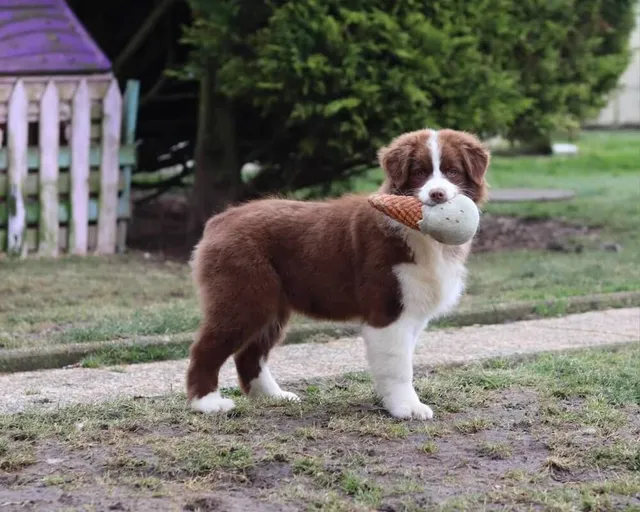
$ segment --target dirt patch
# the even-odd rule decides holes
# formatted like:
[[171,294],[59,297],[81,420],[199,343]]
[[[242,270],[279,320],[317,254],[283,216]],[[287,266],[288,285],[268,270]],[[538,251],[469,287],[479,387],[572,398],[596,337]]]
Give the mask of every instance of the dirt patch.
[[611,510],[640,505],[638,406],[597,410],[616,424],[615,432],[574,421],[591,413],[589,398],[552,400],[531,389],[486,390],[487,386],[461,388],[453,382],[445,386],[424,381],[417,387],[424,399],[439,406],[436,422],[395,421],[375,406],[369,381],[359,375],[325,383],[302,384],[294,390],[306,398],[303,404],[262,404],[255,408],[240,400],[236,411],[225,417],[205,417],[184,410],[183,397],[126,401],[98,410],[80,407],[49,417],[49,426],[20,417],[4,427],[13,442],[5,445],[5,457],[16,457],[23,448],[36,453],[32,460],[0,473],[0,502],[6,511],[80,509],[110,510],[259,511],[339,510],[504,510],[541,509],[573,510],[573,505],[593,499],[594,510]]
[[481,217],[480,229],[473,247],[476,253],[523,249],[560,251],[565,252],[582,252],[585,241],[593,241],[598,237],[599,229],[555,219],[546,219],[500,216],[486,214]]
[[[474,245],[474,252],[480,253],[523,249],[571,252],[579,252],[583,249],[585,241],[595,240],[599,233],[598,229],[556,219],[544,219],[489,215],[482,215],[480,229]],[[192,248],[186,235],[188,216],[186,199],[181,196],[166,196],[160,199],[137,205],[134,209],[133,218],[128,235],[128,247],[152,253],[161,253],[167,258],[185,259],[189,257]]]
[[185,197],[179,196],[166,195],[158,199],[143,203],[134,205],[132,216],[127,235],[127,247],[151,253],[161,253],[165,258],[184,260],[189,258],[192,248],[187,235],[188,219],[187,201]]

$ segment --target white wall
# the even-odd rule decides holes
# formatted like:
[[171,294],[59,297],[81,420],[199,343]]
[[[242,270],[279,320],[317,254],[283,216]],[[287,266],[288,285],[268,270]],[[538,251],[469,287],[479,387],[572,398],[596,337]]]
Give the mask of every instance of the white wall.
[[609,103],[600,113],[597,119],[588,123],[588,126],[611,127],[640,127],[640,1],[636,5],[636,25],[631,37],[630,45],[632,56],[629,66],[620,79],[619,86],[611,95]]

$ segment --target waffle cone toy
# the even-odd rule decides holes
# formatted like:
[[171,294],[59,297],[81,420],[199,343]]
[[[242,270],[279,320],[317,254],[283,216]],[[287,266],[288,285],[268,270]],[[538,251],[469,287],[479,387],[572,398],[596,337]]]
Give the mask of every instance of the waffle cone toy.
[[473,201],[465,195],[459,194],[446,203],[431,205],[425,205],[418,199],[412,196],[400,196],[388,194],[375,194],[368,197],[370,204],[384,214],[410,228],[431,236],[436,240],[447,245],[461,245],[471,240],[477,231],[479,224],[479,210]]
[[416,230],[420,230],[419,223],[423,218],[422,208],[423,204],[420,200],[412,196],[403,196],[388,194],[375,194],[368,197],[369,203],[375,208],[391,218],[401,223],[406,226]]

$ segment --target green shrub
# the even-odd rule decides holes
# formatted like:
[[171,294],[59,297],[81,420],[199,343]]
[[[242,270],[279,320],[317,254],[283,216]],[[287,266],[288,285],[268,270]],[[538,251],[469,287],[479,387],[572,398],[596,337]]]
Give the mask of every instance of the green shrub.
[[496,44],[492,50],[501,68],[514,69],[518,74],[519,93],[528,99],[529,105],[515,117],[506,134],[510,139],[524,141],[547,140],[554,131],[578,128],[583,121],[596,114],[606,103],[607,95],[616,85],[619,77],[629,63],[628,42],[634,23],[633,13],[635,0],[555,0],[543,1],[527,0],[513,3],[510,10],[509,45]]
[[[500,134],[515,138],[537,139],[547,137],[553,130],[575,124],[602,106],[605,96],[627,64],[627,43],[632,24],[633,0],[461,0],[441,1],[397,0],[278,0],[263,2],[231,0],[190,0],[196,16],[184,39],[193,49],[191,63],[185,71],[189,77],[207,77],[211,122],[208,131],[209,160],[201,165],[225,167],[222,171],[237,190],[264,192],[274,190],[288,191],[345,178],[373,163],[377,147],[403,131],[429,126],[443,126],[472,131],[485,136]],[[239,184],[239,165],[254,158],[265,166],[248,188]],[[232,159],[220,154],[234,150]]]

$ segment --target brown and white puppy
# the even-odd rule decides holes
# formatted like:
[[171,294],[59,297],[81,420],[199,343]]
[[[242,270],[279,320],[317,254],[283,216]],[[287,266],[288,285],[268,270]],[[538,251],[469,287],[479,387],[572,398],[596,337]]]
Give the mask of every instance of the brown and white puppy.
[[[295,394],[282,390],[272,377],[266,364],[270,350],[280,341],[292,310],[321,319],[361,321],[367,357],[377,393],[392,416],[400,418],[432,418],[432,409],[421,402],[412,385],[412,357],[416,340],[429,321],[453,308],[463,292],[466,259],[471,246],[444,246],[430,237],[400,225],[370,206],[365,196],[350,195],[337,199],[315,202],[274,199],[259,200],[231,208],[209,220],[193,255],[192,266],[203,315],[197,339],[191,349],[187,380],[188,398],[193,409],[206,413],[231,410],[235,403],[218,392],[218,376],[221,365],[233,354],[242,390],[251,396],[262,395],[298,400]],[[481,205],[486,195],[485,173],[489,163],[489,154],[474,136],[453,130],[424,130],[402,134],[379,152],[379,161],[387,176],[381,190],[392,194],[414,195],[427,204],[441,203],[462,192]]]

